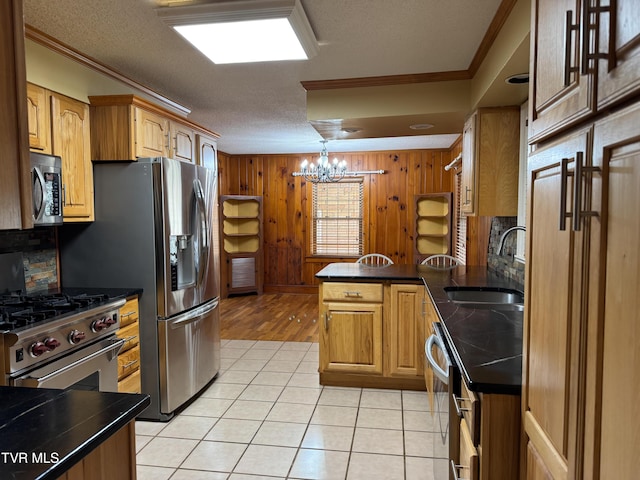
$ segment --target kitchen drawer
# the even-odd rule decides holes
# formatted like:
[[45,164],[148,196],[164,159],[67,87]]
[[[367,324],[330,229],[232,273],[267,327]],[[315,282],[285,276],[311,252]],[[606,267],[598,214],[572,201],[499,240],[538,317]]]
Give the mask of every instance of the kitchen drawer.
[[139,368],[140,364],[140,349],[139,345],[125,352],[118,355],[118,380],[122,380],[126,376],[130,374]]
[[323,282],[323,301],[340,301],[357,302],[382,303],[383,299],[383,288],[382,284],[366,283],[352,283],[330,282]]
[[461,380],[461,396],[454,399],[458,416],[466,422],[473,446],[478,446],[480,442],[481,410],[480,412],[481,404],[480,399],[476,393],[469,390],[464,380]]
[[120,351],[120,354],[130,349],[139,344],[139,324],[140,323],[136,322],[119,329],[116,333],[117,337],[125,339],[125,342],[123,346]]
[[472,442],[470,433],[464,418],[460,420],[460,457],[458,465],[454,465],[451,461],[451,468],[455,470],[454,478],[469,480],[479,480],[479,458],[478,451]]
[[139,319],[139,307],[138,300],[137,296],[128,298],[126,302],[120,309],[120,327],[123,327],[135,322]]
[[123,393],[141,393],[141,388],[140,369],[137,370],[122,379],[123,380],[118,381],[118,392]]

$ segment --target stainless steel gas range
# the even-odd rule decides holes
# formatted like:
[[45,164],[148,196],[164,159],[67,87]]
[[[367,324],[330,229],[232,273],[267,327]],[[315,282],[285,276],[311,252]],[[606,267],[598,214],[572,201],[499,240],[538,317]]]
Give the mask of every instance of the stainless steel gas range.
[[71,292],[61,292],[41,294],[31,294],[9,293],[0,295],[0,337],[3,373],[0,384],[6,385],[53,388],[75,388],[117,392],[117,354],[125,341],[115,336],[120,324],[119,309],[125,302],[124,298],[113,299],[104,294],[84,293],[78,290]]

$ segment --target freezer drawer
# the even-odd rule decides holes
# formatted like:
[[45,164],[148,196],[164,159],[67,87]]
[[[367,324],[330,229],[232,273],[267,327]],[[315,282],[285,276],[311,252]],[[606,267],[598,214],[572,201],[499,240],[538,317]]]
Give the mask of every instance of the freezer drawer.
[[161,413],[170,414],[191,398],[216,376],[219,370],[220,362],[219,301],[217,298],[179,315],[158,321],[160,381]]

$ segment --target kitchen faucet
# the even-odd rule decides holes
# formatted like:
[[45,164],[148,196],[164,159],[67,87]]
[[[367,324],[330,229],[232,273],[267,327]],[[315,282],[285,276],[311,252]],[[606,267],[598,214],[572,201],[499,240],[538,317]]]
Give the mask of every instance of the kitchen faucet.
[[506,236],[513,231],[519,230],[526,231],[526,228],[523,226],[515,226],[506,230],[502,235],[499,241],[499,245],[497,250],[497,254],[499,257],[502,253]]

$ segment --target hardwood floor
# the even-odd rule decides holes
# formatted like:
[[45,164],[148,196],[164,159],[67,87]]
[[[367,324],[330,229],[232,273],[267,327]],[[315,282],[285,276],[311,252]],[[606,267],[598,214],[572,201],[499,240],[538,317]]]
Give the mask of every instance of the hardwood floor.
[[221,339],[295,341],[318,342],[318,294],[262,294],[231,297],[221,300]]

